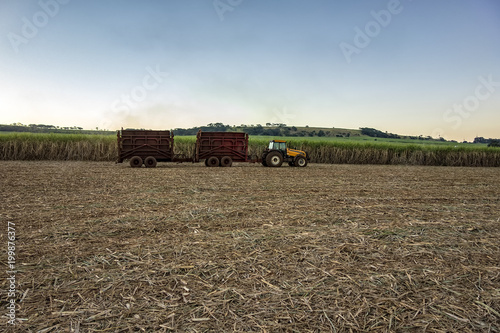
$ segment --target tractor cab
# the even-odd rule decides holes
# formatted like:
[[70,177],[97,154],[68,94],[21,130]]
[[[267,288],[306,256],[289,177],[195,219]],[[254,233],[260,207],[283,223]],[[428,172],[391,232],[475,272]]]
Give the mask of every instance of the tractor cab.
[[282,140],[273,140],[269,142],[268,150],[276,150],[286,153],[287,149],[286,141]]

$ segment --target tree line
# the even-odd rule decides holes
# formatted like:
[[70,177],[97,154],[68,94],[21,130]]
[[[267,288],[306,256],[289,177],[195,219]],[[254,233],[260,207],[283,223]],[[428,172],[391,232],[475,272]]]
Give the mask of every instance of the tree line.
[[[364,127],[357,131],[352,132],[346,129],[342,132],[326,129],[328,128],[317,128],[311,129],[306,124],[305,129],[294,126],[289,126],[283,123],[266,123],[266,127],[260,124],[254,125],[248,125],[242,124],[238,126],[227,125],[218,121],[217,123],[210,123],[205,126],[200,126],[188,128],[176,128],[173,130],[175,134],[181,136],[196,135],[199,130],[211,132],[217,132],[238,131],[245,132],[251,135],[264,136],[308,137],[347,137],[365,135],[370,137],[379,138],[400,139],[405,138],[417,140],[429,140],[448,141],[443,138],[435,139],[429,136],[410,136],[406,137],[372,128]],[[45,133],[59,133],[100,134],[107,135],[116,133],[115,131],[95,129],[96,130],[86,130],[78,126],[64,127],[42,124],[32,124],[26,125],[18,123],[8,125],[0,124],[0,132],[22,132]],[[500,147],[500,139],[476,137],[472,143],[488,144],[489,147]],[[451,142],[457,142],[452,139]]]

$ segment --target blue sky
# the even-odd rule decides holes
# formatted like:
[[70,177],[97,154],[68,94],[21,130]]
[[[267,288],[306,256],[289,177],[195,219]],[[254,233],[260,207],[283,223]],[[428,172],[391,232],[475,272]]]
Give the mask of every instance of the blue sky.
[[162,129],[197,126],[219,121],[231,125],[278,122],[294,125],[353,128],[370,127],[401,134],[442,136],[448,139],[471,140],[477,135],[500,138],[500,2],[493,0],[386,0],[382,1],[270,0],[185,0],[145,1],[47,0],[31,1],[3,0],[0,4],[0,123],[38,123],[89,128],[105,128],[136,127]]

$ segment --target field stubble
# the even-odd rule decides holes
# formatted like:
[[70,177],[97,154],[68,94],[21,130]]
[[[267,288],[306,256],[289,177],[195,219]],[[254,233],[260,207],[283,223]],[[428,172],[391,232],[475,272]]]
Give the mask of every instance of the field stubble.
[[[9,220],[17,225],[19,312],[18,330],[51,332],[206,331],[319,332],[379,331],[384,332],[498,332],[500,328],[500,252],[498,241],[500,234],[500,170],[496,168],[457,168],[435,167],[312,164],[306,168],[270,168],[241,164],[231,168],[206,168],[196,164],[161,164],[155,169],[133,169],[126,166],[99,162],[1,162],[0,215],[3,227]],[[8,281],[1,279],[1,289],[6,290]],[[6,233],[1,230],[2,244],[6,244]],[[0,326],[7,327],[3,316]]]

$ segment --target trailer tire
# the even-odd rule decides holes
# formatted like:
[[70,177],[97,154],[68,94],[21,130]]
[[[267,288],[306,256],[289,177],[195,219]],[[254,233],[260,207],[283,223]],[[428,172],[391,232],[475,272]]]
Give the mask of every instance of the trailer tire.
[[307,160],[306,158],[302,156],[298,156],[295,160],[294,164],[299,167],[303,167],[307,166]]
[[208,164],[208,159],[205,159],[204,163],[206,167],[210,166]]
[[149,156],[144,160],[144,164],[146,168],[155,168],[157,164],[157,160],[152,156]]
[[231,167],[233,162],[231,157],[227,156],[225,156],[221,158],[220,162],[220,166],[223,167]]
[[283,161],[283,157],[280,152],[275,151],[274,152],[270,152],[266,157],[266,164],[271,167],[279,167],[282,165]]
[[219,165],[219,159],[217,157],[213,156],[212,156],[210,157],[209,157],[206,163],[208,167],[218,167]]
[[134,156],[130,159],[129,163],[132,168],[140,168],[142,166],[143,162],[142,158],[138,156]]

